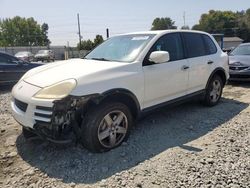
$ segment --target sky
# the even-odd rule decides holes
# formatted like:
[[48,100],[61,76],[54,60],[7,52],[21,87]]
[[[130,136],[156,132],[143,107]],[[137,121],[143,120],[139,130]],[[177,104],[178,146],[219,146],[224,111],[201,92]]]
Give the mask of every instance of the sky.
[[201,14],[206,13],[211,9],[218,10],[223,10],[240,11],[250,8],[250,0],[149,0],[66,0],[0,0],[0,19],[7,18],[11,18],[15,16],[27,17],[33,17],[39,24],[46,23],[49,25],[49,38],[53,44],[50,45],[67,45],[68,41],[70,46],[75,46],[79,40],[78,36],[77,13],[80,15],[80,21],[81,33],[83,40],[95,38],[96,34],[101,34],[106,39],[106,28],[109,28],[110,32],[110,36],[117,34],[129,32],[149,30],[155,17],[170,17],[179,28],[184,25],[184,21],[183,16],[185,11],[186,24],[191,27],[199,22]]

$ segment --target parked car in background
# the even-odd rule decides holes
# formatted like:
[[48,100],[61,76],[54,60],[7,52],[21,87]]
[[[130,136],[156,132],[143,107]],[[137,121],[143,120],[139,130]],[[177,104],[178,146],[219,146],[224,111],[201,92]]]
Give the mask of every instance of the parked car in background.
[[229,64],[230,74],[230,80],[234,80],[237,81],[237,80],[241,81],[246,80],[246,81],[250,81],[250,43],[244,43],[235,48],[229,55],[229,60],[230,60]]
[[206,106],[215,106],[220,100],[224,86],[229,78],[228,57],[221,49],[213,37],[205,32],[176,30],[167,30],[165,31],[151,31],[125,34],[113,37],[104,42],[92,51],[83,59],[74,59],[46,65],[34,69],[26,73],[20,81],[14,87],[12,91],[13,99],[11,103],[14,118],[23,126],[23,135],[27,138],[35,134],[50,141],[60,143],[77,139],[88,149],[95,152],[103,152],[115,148],[128,138],[131,129],[136,119],[146,112],[162,106],[188,100],[194,97],[203,101]]
[[34,54],[30,53],[32,52],[24,51],[23,51],[16,53],[15,56],[16,57],[21,60],[25,61],[30,62],[34,60]]
[[44,64],[38,63],[30,63],[26,61],[21,60],[16,57],[6,53],[2,52],[0,52],[0,85],[7,85],[12,84],[16,82],[29,70],[33,68],[39,66]]
[[55,60],[55,56],[53,51],[51,50],[39,50],[37,54],[36,52],[35,59],[36,61],[40,61],[44,62],[42,61],[46,61],[48,62],[53,61]]
[[231,47],[229,48],[223,48],[223,52],[227,53],[228,54],[236,47]]

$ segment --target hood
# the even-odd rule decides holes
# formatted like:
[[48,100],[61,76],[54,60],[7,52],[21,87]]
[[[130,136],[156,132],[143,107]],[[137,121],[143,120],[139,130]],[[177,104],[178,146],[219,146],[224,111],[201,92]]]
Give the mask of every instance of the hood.
[[124,65],[124,63],[115,62],[101,61],[90,60],[80,59],[75,59],[73,60],[59,61],[59,62],[47,64],[33,69],[27,72],[24,77],[24,81],[37,86],[40,87],[46,87],[55,84],[55,83],[63,81],[63,80],[72,79],[72,78],[77,80],[83,77],[88,75],[95,74],[102,71],[115,68]]
[[243,55],[239,56],[235,55],[237,56],[229,56],[229,63],[230,65],[239,66],[250,66],[250,55]]

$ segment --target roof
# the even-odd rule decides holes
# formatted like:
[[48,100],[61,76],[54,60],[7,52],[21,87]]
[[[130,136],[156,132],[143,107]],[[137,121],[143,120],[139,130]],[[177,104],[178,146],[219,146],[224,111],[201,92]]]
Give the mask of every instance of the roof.
[[224,37],[224,42],[243,42],[243,39],[242,39],[238,37]]
[[156,34],[154,35],[163,34],[177,32],[184,32],[195,33],[199,33],[208,34],[205,32],[193,30],[183,30],[177,29],[173,29],[171,30],[161,30],[145,31],[135,32],[120,34],[121,35],[139,34]]
[[250,45],[250,43],[244,43],[240,44],[240,46],[246,46]]

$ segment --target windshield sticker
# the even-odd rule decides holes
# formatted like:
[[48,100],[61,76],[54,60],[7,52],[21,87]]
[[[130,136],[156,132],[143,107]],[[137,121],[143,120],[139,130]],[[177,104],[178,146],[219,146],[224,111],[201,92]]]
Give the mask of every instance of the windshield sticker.
[[136,41],[142,40],[146,40],[150,37],[148,36],[137,36],[139,37],[134,37],[130,40],[138,40]]

